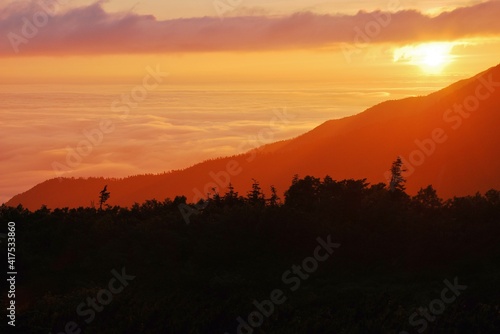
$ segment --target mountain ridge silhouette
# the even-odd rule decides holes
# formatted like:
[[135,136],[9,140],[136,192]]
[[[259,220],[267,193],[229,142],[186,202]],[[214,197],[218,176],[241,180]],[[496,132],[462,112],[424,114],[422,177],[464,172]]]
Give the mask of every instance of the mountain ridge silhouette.
[[[500,133],[497,129],[500,123],[500,64],[470,78],[462,80],[428,95],[385,101],[355,115],[336,120],[330,120],[297,137],[269,144],[242,154],[205,161],[184,169],[156,175],[138,175],[121,179],[97,178],[80,179],[66,178],[48,180],[10,199],[6,204],[10,206],[21,204],[32,211],[46,204],[49,208],[89,206],[92,201],[97,202],[99,192],[106,183],[111,194],[109,205],[129,206],[150,199],[162,200],[184,194],[189,202],[195,202],[215,188],[222,194],[230,181],[241,196],[249,190],[253,179],[258,180],[266,195],[270,195],[269,186],[274,185],[281,194],[288,188],[294,175],[323,177],[328,175],[335,179],[365,179],[372,184],[386,181],[387,172],[397,156],[402,156],[407,168],[407,191],[414,194],[422,187],[432,184],[437,190],[439,195],[446,198],[484,192],[492,188],[500,189],[500,157],[497,153],[500,142]],[[464,105],[460,114],[454,110],[455,105]],[[484,99],[487,92],[489,97]]]

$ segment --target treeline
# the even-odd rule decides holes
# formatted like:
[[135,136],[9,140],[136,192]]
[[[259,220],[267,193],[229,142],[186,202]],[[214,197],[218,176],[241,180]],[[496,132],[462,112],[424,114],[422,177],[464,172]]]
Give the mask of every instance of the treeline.
[[[500,191],[491,190],[484,194],[441,200],[431,185],[414,196],[407,195],[402,188],[380,184],[370,185],[364,180],[337,180],[307,176],[303,178],[295,177],[282,199],[276,189],[263,190],[255,179],[249,192],[240,195],[231,185],[227,192],[219,194],[215,188],[206,200],[189,204],[183,196],[162,201],[152,200],[126,208],[117,207],[41,209],[31,212],[21,207],[0,206],[0,218],[4,231],[9,221],[16,222],[18,278],[18,329],[25,333],[64,333],[66,324],[74,321],[84,333],[238,333],[238,316],[248,322],[247,316],[256,309],[252,302],[266,300],[274,289],[286,291],[286,302],[276,307],[260,326],[252,327],[253,333],[398,333],[403,330],[413,333],[424,327],[413,327],[408,318],[417,310],[439,296],[444,280],[457,278],[468,287],[457,300],[426,326],[426,333],[496,333],[500,330],[499,303],[500,255],[498,239],[500,228]],[[341,246],[292,292],[283,284],[282,274],[314,253],[318,238],[328,238]],[[136,278],[91,320],[78,314],[78,306],[107,286],[113,269],[119,272],[123,268]]]

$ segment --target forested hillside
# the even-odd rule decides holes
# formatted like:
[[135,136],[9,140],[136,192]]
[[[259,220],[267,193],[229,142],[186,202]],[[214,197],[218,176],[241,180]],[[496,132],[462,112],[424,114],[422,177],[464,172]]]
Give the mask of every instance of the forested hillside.
[[[269,189],[262,189],[255,179],[251,192],[239,195],[233,187],[225,194],[212,193],[208,200],[189,204],[184,197],[136,204],[129,209],[104,204],[103,208],[41,209],[31,212],[25,209],[2,206],[0,212],[2,226],[13,220],[17,227],[18,297],[18,328],[24,333],[78,333],[79,328],[87,333],[397,333],[401,331],[435,333],[498,333],[500,329],[499,308],[500,253],[498,243],[500,232],[500,192],[492,190],[482,194],[442,201],[431,187],[423,189],[412,198],[401,190],[381,184],[370,185],[364,180],[336,181],[328,177],[321,179],[309,176],[303,178],[295,177],[284,198],[279,198]],[[456,296],[450,291],[441,294],[448,284],[456,284]],[[438,313],[424,314],[429,305]],[[430,303],[445,296],[447,302]]]

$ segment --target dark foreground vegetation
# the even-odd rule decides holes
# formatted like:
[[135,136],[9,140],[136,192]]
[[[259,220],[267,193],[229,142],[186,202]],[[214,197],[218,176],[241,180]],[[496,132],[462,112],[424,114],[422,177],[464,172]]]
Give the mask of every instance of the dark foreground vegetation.
[[[268,190],[265,197],[257,182],[248,194],[239,195],[231,188],[227,194],[212,194],[209,200],[188,208],[184,197],[161,201],[152,200],[128,209],[116,207],[40,210],[30,212],[22,208],[0,207],[1,233],[7,231],[7,221],[16,222],[17,306],[16,330],[25,333],[341,333],[500,333],[500,192],[492,190],[484,194],[441,201],[431,187],[421,190],[417,196],[409,197],[402,190],[382,184],[369,185],[363,180],[338,181],[307,177],[303,179],[296,178],[282,200]],[[326,242],[329,236],[332,243],[338,243],[332,254],[321,248],[322,261],[303,261],[315,256],[319,238]],[[454,293],[444,281],[462,286]],[[129,279],[112,280],[124,270]],[[7,252],[4,238],[0,246],[3,258]],[[2,293],[2,310],[7,306],[6,294]],[[280,300],[279,304],[263,302],[271,299]],[[2,291],[8,286],[3,278]],[[4,315],[1,327],[7,327]],[[97,297],[94,307],[89,301]]]

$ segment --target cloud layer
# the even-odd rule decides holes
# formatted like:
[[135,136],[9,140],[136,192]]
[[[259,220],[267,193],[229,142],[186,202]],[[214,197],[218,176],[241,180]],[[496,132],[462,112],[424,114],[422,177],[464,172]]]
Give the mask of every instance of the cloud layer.
[[393,13],[383,12],[360,12],[354,15],[325,15],[303,12],[283,17],[263,16],[227,17],[223,19],[216,17],[205,17],[159,21],[154,16],[129,13],[107,13],[98,2],[89,6],[71,9],[64,12],[43,10],[37,3],[8,5],[0,11],[0,56],[5,57],[20,55],[67,55],[186,52],[241,51],[318,48],[346,43],[367,42],[381,43],[385,42],[406,43],[434,40],[454,40],[464,38],[500,34],[500,1],[493,0],[443,13],[432,18],[414,10],[406,10]]
[[[181,90],[165,88],[150,92],[147,99],[131,110],[127,119],[120,119],[121,114],[112,111],[109,106],[123,94],[132,91],[127,85],[85,86],[46,86],[40,87],[15,85],[0,92],[2,107],[0,119],[0,204],[17,194],[25,191],[39,183],[58,176],[52,167],[55,162],[70,167],[63,176],[68,177],[93,176],[118,177],[148,173],[155,173],[188,167],[206,159],[241,153],[262,145],[300,135],[327,120],[351,115],[363,108],[356,106],[362,96],[370,96],[363,102],[369,105],[377,103],[389,93],[369,90],[333,93],[328,90],[309,91],[266,91],[240,90],[232,92],[213,90]],[[93,133],[103,119],[112,121],[115,130],[106,134],[76,166],[70,166],[67,161],[68,152],[77,148],[80,142],[88,139],[85,133]],[[285,107],[291,117],[287,123],[278,120],[272,124],[276,112],[282,112]],[[404,95],[395,87],[390,96],[400,97]],[[265,135],[260,137],[264,129]]]

